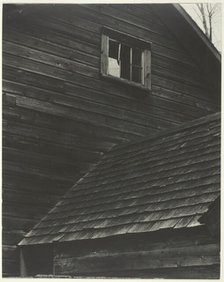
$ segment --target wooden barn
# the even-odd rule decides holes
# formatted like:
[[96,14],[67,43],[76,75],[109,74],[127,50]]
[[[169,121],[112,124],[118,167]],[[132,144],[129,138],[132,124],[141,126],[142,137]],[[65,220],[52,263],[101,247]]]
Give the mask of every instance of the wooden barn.
[[[177,277],[188,274],[189,260],[196,263],[191,267],[193,276],[218,277],[219,264],[217,231],[219,226],[218,185],[219,116],[221,95],[221,58],[219,53],[183,9],[178,4],[43,4],[3,4],[3,206],[2,210],[3,224],[3,277],[20,276],[20,261],[23,275],[33,276],[39,274],[115,276],[163,277]],[[132,193],[143,197],[142,190],[151,193],[144,175],[163,175],[163,170],[167,170],[160,183],[152,179],[154,187],[158,186],[158,202],[154,200],[140,204],[132,198]],[[169,183],[171,190],[167,190],[167,197],[173,197],[175,208],[169,212],[160,229],[160,216],[170,209],[169,203],[160,203],[159,197],[166,197],[160,193]],[[139,166],[141,158],[132,160],[137,166],[128,168],[127,156],[134,157],[135,153],[149,155],[146,163]],[[57,216],[55,209],[65,210],[61,216],[66,216],[66,208],[75,201],[74,214],[61,224],[63,219]],[[157,148],[161,153],[173,155],[173,166],[160,159],[154,160]],[[187,177],[192,173],[196,178],[182,186],[171,181]],[[158,258],[151,270],[147,265],[147,256],[151,256],[151,251]],[[181,228],[174,228],[175,215],[177,207],[181,210],[179,219]],[[151,220],[145,220],[154,209],[156,228],[151,226]],[[131,197],[125,201],[131,207],[123,206],[122,191]],[[124,187],[119,178],[130,179],[130,187]],[[74,183],[78,183],[70,191],[64,199],[60,199]],[[100,164],[105,162],[105,175],[99,171]],[[176,252],[182,254],[182,261],[175,261]],[[55,229],[47,230],[46,225],[49,220]],[[195,206],[190,216],[187,211],[190,204]],[[164,255],[162,265],[158,266],[160,253]],[[102,272],[106,252],[108,256],[105,263],[106,273]],[[87,184],[91,175],[96,185]],[[120,187],[114,187],[113,182],[117,177]],[[142,175],[139,185],[134,181],[136,173],[136,179]],[[124,256],[124,262],[117,260],[122,252]],[[155,166],[150,168],[150,153]],[[172,135],[182,142],[179,147]],[[178,192],[168,193],[173,189],[184,189]],[[217,219],[216,223],[210,218],[214,213]],[[179,154],[187,159],[174,159]],[[133,221],[128,232],[128,219]],[[96,208],[88,209],[89,201]],[[38,223],[51,210],[50,215]],[[164,246],[164,252],[157,247]],[[139,205],[145,209],[138,211]],[[166,260],[169,254],[173,259]],[[81,233],[74,236],[73,231]],[[177,247],[170,252],[175,243]],[[182,200],[178,200],[179,192]],[[193,151],[198,146],[198,152]],[[202,193],[203,188],[207,197]]]

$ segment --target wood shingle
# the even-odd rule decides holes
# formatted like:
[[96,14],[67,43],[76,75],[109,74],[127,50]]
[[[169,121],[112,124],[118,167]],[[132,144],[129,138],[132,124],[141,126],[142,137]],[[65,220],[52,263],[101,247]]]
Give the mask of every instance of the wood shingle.
[[185,124],[173,130],[168,130],[137,142],[115,147],[101,158],[98,164],[74,185],[55,206],[25,237],[19,245],[27,245],[80,240],[104,238],[124,234],[141,233],[157,231],[163,229],[174,229],[187,228],[201,225],[200,219],[208,210],[210,206],[220,195],[220,114],[216,113]]

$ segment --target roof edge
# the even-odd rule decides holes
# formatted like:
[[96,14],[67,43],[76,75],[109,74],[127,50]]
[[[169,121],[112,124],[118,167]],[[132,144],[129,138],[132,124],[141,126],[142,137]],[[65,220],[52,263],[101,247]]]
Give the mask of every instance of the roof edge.
[[[150,141],[159,137],[167,136],[175,133],[180,132],[189,128],[193,128],[198,126],[202,124],[205,124],[209,122],[221,119],[221,112],[215,112],[215,113],[201,117],[197,119],[194,119],[192,120],[177,126],[171,129],[166,129],[152,135],[141,138],[138,140],[133,141],[121,144],[121,145],[114,146],[112,151],[119,150],[125,147],[131,146],[135,144],[139,144],[143,143],[147,141]],[[105,154],[110,154],[111,151],[109,151]]]
[[215,46],[208,38],[197,24],[192,18],[180,4],[176,3],[174,3],[173,6],[181,15],[184,19],[193,29],[201,39],[204,42],[211,52],[220,63],[221,63],[221,55]]

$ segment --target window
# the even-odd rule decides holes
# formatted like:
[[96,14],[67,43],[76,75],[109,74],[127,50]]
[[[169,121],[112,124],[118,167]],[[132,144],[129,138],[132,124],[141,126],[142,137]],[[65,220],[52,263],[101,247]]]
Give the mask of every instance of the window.
[[140,86],[149,89],[151,88],[151,44],[132,37],[129,37],[125,35],[108,29],[104,29],[102,36],[101,63],[101,71],[102,75],[123,81],[133,85]]

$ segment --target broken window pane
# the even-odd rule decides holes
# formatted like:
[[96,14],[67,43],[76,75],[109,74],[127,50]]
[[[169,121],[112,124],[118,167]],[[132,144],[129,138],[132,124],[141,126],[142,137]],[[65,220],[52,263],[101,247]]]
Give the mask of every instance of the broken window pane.
[[116,77],[120,77],[120,63],[119,59],[120,55],[119,56],[120,48],[120,43],[116,41],[110,40],[109,41],[109,52],[108,69],[108,74],[109,74]]
[[120,67],[119,62],[115,59],[109,57],[108,64],[108,74],[109,74],[116,77],[120,77]]
[[116,77],[120,77],[137,83],[143,83],[142,74],[142,50],[136,47],[131,47],[127,45],[110,38],[109,41],[109,45],[108,68],[108,74]]

